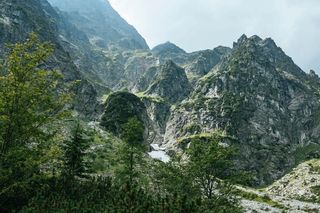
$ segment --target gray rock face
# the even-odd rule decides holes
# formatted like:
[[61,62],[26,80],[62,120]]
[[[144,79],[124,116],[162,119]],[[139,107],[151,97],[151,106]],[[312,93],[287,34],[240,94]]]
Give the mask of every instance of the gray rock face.
[[187,97],[190,93],[192,89],[184,70],[184,69],[179,67],[171,61],[167,61],[161,68],[160,71],[155,78],[154,82],[150,86],[146,92],[146,94],[160,97],[170,103],[175,103],[181,101]]
[[167,122],[169,118],[170,114],[170,106],[169,104],[164,102],[165,101],[159,101],[155,100],[151,97],[145,96],[146,97],[141,97],[141,99],[145,105],[147,109],[147,113],[152,125],[153,135],[152,139],[150,142],[157,144],[161,144],[162,143],[164,139],[163,137],[165,133],[166,129]]
[[168,122],[165,138],[168,147],[175,146],[177,140],[182,137],[199,133],[192,131],[198,128],[191,128],[190,125],[201,127],[201,133],[207,133],[217,129],[224,131],[238,139],[238,146],[240,150],[239,166],[253,172],[256,178],[256,184],[261,185],[269,183],[285,174],[289,169],[309,154],[315,147],[319,147],[320,127],[317,118],[319,111],[319,98],[317,94],[318,83],[308,81],[309,76],[296,66],[290,58],[270,39],[263,40],[256,36],[249,38],[244,36],[239,39],[230,55],[226,58],[211,72],[200,80],[196,86],[191,98],[174,109]]
[[151,50],[153,54],[163,57],[165,57],[169,55],[176,54],[186,54],[186,52],[182,49],[176,45],[168,41],[169,42],[167,42],[163,44],[158,45]]
[[231,49],[229,48],[220,46],[212,50],[206,50],[198,51],[190,53],[185,52],[184,50],[172,43],[168,42],[159,45],[155,47],[150,51],[156,56],[160,59],[160,63],[164,63],[169,60],[171,60],[175,63],[184,68],[188,74],[195,76],[202,76],[206,74],[216,65],[220,62],[223,57],[230,53]]
[[71,44],[66,44],[59,35],[60,31],[59,26],[62,26],[63,21],[59,15],[46,0],[13,1],[5,0],[0,2],[0,9],[1,13],[0,18],[0,54],[5,54],[4,44],[11,43],[20,42],[26,39],[31,32],[36,32],[42,41],[49,41],[54,45],[55,51],[52,57],[48,61],[46,65],[48,69],[55,69],[59,70],[63,73],[65,82],[68,82],[76,80],[81,80],[81,84],[75,89],[78,98],[78,102],[75,106],[76,109],[89,117],[97,113],[94,111],[97,109],[96,92],[92,85],[83,77],[73,62],[68,52],[69,46]]
[[224,47],[218,47],[212,50],[206,50],[194,52],[189,54],[187,62],[183,67],[185,68],[187,73],[192,75],[199,76],[203,76],[207,74],[213,68],[227,55],[230,53],[231,49]]
[[303,199],[309,201],[315,200],[319,199],[319,195],[316,194],[312,188],[320,186],[320,160],[315,159],[300,164],[295,168],[288,174],[287,174],[267,188],[267,191],[272,194],[293,199]]
[[61,10],[67,12],[65,18],[72,23],[79,29],[87,35],[93,45],[104,49],[113,48],[118,48],[126,50],[143,49],[149,49],[147,44],[142,36],[137,32],[135,28],[127,23],[112,7],[108,1],[96,0],[50,0],[49,2],[54,6],[58,7]]
[[151,50],[152,53],[162,61],[160,62],[165,62],[168,60],[172,60],[176,62],[177,63],[182,63],[184,62],[186,57],[187,57],[187,53],[182,49],[174,44],[170,42],[166,42],[166,43],[158,45]]

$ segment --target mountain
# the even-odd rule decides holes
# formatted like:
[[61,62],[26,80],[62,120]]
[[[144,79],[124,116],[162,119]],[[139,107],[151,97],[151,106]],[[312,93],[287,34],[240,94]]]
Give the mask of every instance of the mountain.
[[[256,186],[266,185],[280,178],[301,162],[315,155],[316,150],[320,148],[319,101],[320,80],[313,70],[308,74],[301,70],[276,44],[271,38],[263,39],[257,36],[248,37],[243,34],[231,48],[219,46],[215,48],[188,53],[176,45],[169,42],[161,44],[150,50],[142,36],[113,10],[108,1],[96,0],[89,1],[71,0],[50,0],[53,7],[45,0],[20,1],[16,0],[1,0],[0,5],[0,55],[5,53],[4,45],[24,40],[30,32],[35,31],[43,41],[49,41],[55,45],[55,52],[46,65],[50,68],[60,70],[64,75],[64,83],[81,79],[81,83],[75,90],[78,100],[74,108],[89,120],[99,120],[103,117],[104,128],[118,135],[118,129],[129,116],[137,116],[144,122],[147,134],[147,141],[170,153],[184,152],[192,137],[199,136],[205,140],[215,131],[221,132],[229,139],[225,142],[235,145],[240,152],[236,160],[238,167],[252,172]],[[113,92],[103,105],[101,97]],[[117,124],[113,118],[122,118]]]
[[90,43],[99,48],[108,49],[118,48],[127,50],[142,49],[150,49],[142,36],[137,32],[135,28],[127,23],[112,7],[108,1],[102,0],[92,0],[88,1],[78,0],[50,0],[49,2],[54,6],[59,8],[61,11],[66,12],[63,17],[73,24],[80,30],[86,34],[90,41]]
[[166,42],[166,43],[161,44],[154,47],[151,51],[151,52],[161,60],[164,61],[170,59],[170,60],[174,60],[177,62],[182,62],[187,53],[182,49],[176,45],[170,42]]
[[[97,104],[96,99],[96,91],[92,85],[83,76],[80,71],[75,65],[68,51],[72,45],[71,41],[79,40],[79,37],[86,37],[75,29],[75,31],[70,31],[65,28],[67,26],[71,26],[69,23],[65,22],[46,0],[13,1],[9,0],[2,0],[0,3],[1,12],[0,25],[0,53],[1,55],[5,54],[6,49],[4,48],[5,44],[19,42],[25,40],[31,32],[36,32],[42,41],[49,41],[54,45],[55,51],[53,55],[46,64],[48,68],[60,70],[64,76],[64,81],[68,82],[76,80],[82,80],[74,92],[77,94],[77,103],[75,107],[77,110],[88,116],[96,115]],[[70,41],[65,41],[63,35],[67,36]]]
[[319,115],[319,97],[318,93],[319,79],[314,77],[314,73],[306,74],[269,38],[264,40],[256,36],[248,38],[244,34],[235,44],[230,54],[226,57],[211,71],[197,82],[190,97],[176,107],[172,112],[167,124],[164,143],[167,148],[178,147],[177,141],[190,137],[195,134],[207,134],[218,129],[233,137],[241,155],[238,160],[238,165],[248,171],[253,171],[257,185],[263,185],[281,177],[295,165],[305,159],[308,155],[312,155],[315,150],[320,148],[319,140],[320,134]]
[[110,70],[115,72],[116,79],[110,84],[114,90],[126,89],[137,94],[145,104],[149,118],[152,123],[149,131],[154,133],[154,139],[149,143],[158,143],[169,152],[181,152],[185,146],[180,145],[188,142],[194,135],[201,135],[208,138],[213,131],[222,131],[233,139],[228,142],[237,145],[240,154],[237,160],[239,167],[252,172],[256,185],[266,185],[283,176],[293,167],[313,154],[314,150],[319,148],[319,124],[318,120],[319,106],[319,99],[318,90],[320,83],[318,76],[313,72],[306,74],[278,47],[272,39],[262,39],[257,36],[247,37],[243,35],[232,48],[218,47],[212,50],[206,50],[188,53],[171,43],[165,43],[154,48],[151,53],[147,50],[117,52],[113,51],[107,53],[108,57],[112,58],[112,66],[108,66]]
[[214,50],[205,50],[188,53],[176,45],[170,42],[166,42],[166,43],[158,45],[150,51],[158,58],[161,63],[165,63],[166,61],[171,60],[180,66],[185,68],[187,73],[192,76],[202,76],[208,73],[213,67],[219,63],[222,58],[228,54],[232,50],[230,48],[221,46],[213,49]]
[[181,101],[187,97],[190,93],[192,89],[185,72],[183,68],[179,67],[171,61],[167,61],[164,65],[162,65],[160,70],[154,80],[149,87],[145,93],[152,96],[157,96],[170,103],[176,103]]

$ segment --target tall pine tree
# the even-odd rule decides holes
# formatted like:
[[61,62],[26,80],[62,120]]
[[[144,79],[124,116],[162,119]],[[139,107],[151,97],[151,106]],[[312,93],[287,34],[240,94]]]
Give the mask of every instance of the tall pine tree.
[[64,142],[63,146],[64,154],[63,161],[64,165],[62,175],[68,180],[74,180],[74,178],[83,178],[87,177],[87,176],[90,171],[90,167],[85,158],[86,156],[86,152],[90,146],[92,139],[86,132],[81,125],[79,121],[77,121],[71,133],[71,137]]

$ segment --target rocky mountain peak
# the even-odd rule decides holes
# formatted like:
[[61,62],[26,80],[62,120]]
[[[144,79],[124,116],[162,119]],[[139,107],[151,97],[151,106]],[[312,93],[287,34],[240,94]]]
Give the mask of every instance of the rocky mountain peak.
[[169,60],[162,65],[159,72],[156,77],[153,83],[151,84],[146,93],[150,95],[158,96],[170,103],[175,103],[184,99],[188,96],[191,91],[191,86],[189,82],[184,69],[176,65],[173,61]]
[[248,37],[244,34],[233,44],[234,48],[236,48],[243,45],[247,45],[247,46],[251,44],[252,45],[267,46],[271,48],[277,48],[277,46],[274,41],[270,38],[263,39],[257,35],[254,35],[250,37]]
[[311,69],[309,72],[309,75],[310,77],[319,78],[319,77],[314,70]]
[[244,35],[241,35],[239,39],[235,42],[233,44],[234,49],[236,47],[240,44],[245,42],[245,40],[246,42],[248,38],[247,35],[243,34]]
[[267,67],[272,67],[279,72],[287,73],[293,76],[298,79],[304,78],[306,77],[306,73],[300,69],[286,53],[279,47],[277,45],[271,38],[262,39],[257,36],[247,37],[243,34],[234,45],[231,55],[232,60],[242,61],[240,64],[244,67],[248,68],[250,64],[253,65],[252,61],[253,62],[257,63],[264,67],[269,66]]
[[66,13],[65,18],[86,34],[89,38],[91,43],[96,46],[101,48],[134,50],[139,49],[149,49],[149,48],[144,38],[139,34],[135,28],[127,23],[112,7],[108,1],[98,0],[89,0],[91,1],[83,0],[48,0],[53,5]]
[[173,43],[172,43],[168,41],[168,42],[158,45],[152,49],[152,53],[156,54],[157,55],[164,55],[169,53],[178,54],[182,54],[186,53],[185,51]]
[[219,55],[224,56],[230,53],[232,50],[231,48],[223,46],[219,46],[215,48],[214,47],[213,51],[217,52]]
[[[319,147],[318,141],[320,137],[319,130],[319,123],[314,116],[319,112],[317,92],[319,83],[312,81],[309,76],[300,69],[275,43],[272,39],[262,39],[257,36],[249,37],[243,35],[229,54],[215,68],[199,80],[190,98],[179,106],[171,113],[171,117],[167,125],[167,130],[164,142],[169,146],[192,134],[205,134],[216,129],[224,131],[238,140],[242,151],[239,166],[243,166],[250,170],[254,169],[258,186],[269,183],[283,175],[298,162],[303,160],[299,153],[304,151],[304,157],[308,156],[310,151],[309,147]],[[285,155],[282,153],[291,153]]]
[[248,38],[246,34],[242,34],[238,40],[237,39],[237,43],[240,43],[248,39]]

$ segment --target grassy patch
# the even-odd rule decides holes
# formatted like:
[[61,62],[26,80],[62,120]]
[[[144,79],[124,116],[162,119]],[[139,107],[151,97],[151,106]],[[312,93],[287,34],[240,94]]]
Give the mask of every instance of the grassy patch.
[[187,141],[191,141],[193,139],[198,138],[206,140],[207,139],[211,139],[214,135],[216,133],[199,133],[201,134],[196,134],[184,137],[177,139],[177,143],[180,144],[182,144],[186,142]]
[[196,134],[200,132],[201,132],[201,127],[200,125],[195,123],[192,123],[184,127],[183,128],[183,132],[186,133]]
[[100,99],[102,103],[105,103],[110,95],[110,93],[108,94],[103,95]]
[[152,96],[148,95],[143,92],[135,94],[136,96],[140,98],[141,101],[147,100],[151,102],[158,103],[165,103],[165,100],[162,98],[158,96]]
[[236,192],[236,196],[237,194],[238,196],[248,200],[255,201],[260,203],[264,203],[269,205],[269,206],[282,209],[286,209],[286,207],[281,204],[277,202],[272,200],[268,195],[261,196],[257,194],[250,192],[248,192],[241,190],[238,189]]

